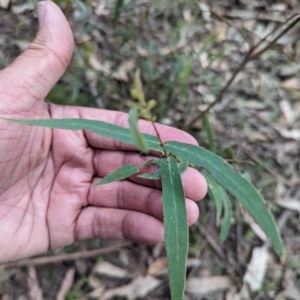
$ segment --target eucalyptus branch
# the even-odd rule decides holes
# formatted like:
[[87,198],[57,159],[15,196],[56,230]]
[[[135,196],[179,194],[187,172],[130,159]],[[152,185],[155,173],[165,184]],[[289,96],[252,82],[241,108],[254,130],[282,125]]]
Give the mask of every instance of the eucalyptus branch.
[[[149,149],[161,151],[161,145],[170,156],[146,162],[155,164],[159,166],[159,170],[153,173],[139,174],[140,170],[145,164],[139,166],[130,164],[124,165],[101,179],[96,185],[100,185],[126,179],[133,175],[150,180],[156,180],[161,179],[162,187],[163,220],[165,225],[165,231],[164,236],[168,261],[168,268],[171,296],[172,300],[183,300],[186,278],[186,265],[188,250],[189,233],[184,191],[181,176],[188,164],[192,164],[197,168],[203,168],[207,171],[206,176],[209,180],[209,195],[215,204],[218,215],[218,222],[221,226],[219,235],[220,241],[224,241],[228,235],[231,224],[232,212],[231,200],[226,193],[228,193],[237,199],[266,233],[272,242],[275,249],[283,261],[285,260],[285,253],[282,240],[271,211],[265,207],[266,202],[252,184],[239,174],[219,156],[199,146],[173,141],[169,141],[163,144],[160,135],[153,118],[149,114],[147,119],[151,121],[157,136],[143,134],[142,138]],[[137,134],[137,110],[134,108],[130,121],[134,126],[133,130],[101,121],[82,119],[9,120],[19,123],[56,129],[77,130],[87,130],[101,136],[127,143],[135,144],[133,133]],[[42,264],[49,261],[26,261],[26,265],[31,263]],[[77,254],[73,256],[60,257],[61,260],[78,258]],[[96,253],[85,253],[85,257],[92,256]],[[220,223],[223,210],[222,225]],[[225,256],[220,251],[220,257]],[[109,251],[116,251],[110,247]],[[52,261],[56,263],[57,259]]]
[[157,127],[153,119],[150,121],[155,131],[157,137],[164,152],[165,157],[167,158],[168,156],[168,154],[164,147],[164,144],[162,140]]

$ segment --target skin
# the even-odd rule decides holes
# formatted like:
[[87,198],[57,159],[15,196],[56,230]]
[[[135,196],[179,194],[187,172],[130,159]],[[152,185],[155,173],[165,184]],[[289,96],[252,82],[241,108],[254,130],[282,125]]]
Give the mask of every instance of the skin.
[[[97,136],[86,131],[53,130],[16,124],[0,119],[1,144],[0,155],[0,263],[6,263],[46,252],[47,250],[65,246],[79,240],[92,238],[123,239],[150,244],[162,242],[164,233],[160,183],[140,179],[133,177],[128,180],[95,187],[94,183],[117,168],[128,163],[139,164],[145,162],[146,158],[141,156],[135,147]],[[61,106],[44,103],[44,98],[63,74],[69,63],[73,52],[73,35],[68,23],[60,9],[50,1],[45,1],[38,7],[40,27],[36,38],[25,52],[8,67],[0,72],[0,118],[82,118],[106,121],[122,126],[128,126],[128,115],[120,112],[79,107]],[[182,176],[185,191],[189,225],[197,220],[199,212],[195,201],[202,199],[207,191],[207,183],[200,173],[190,167]],[[177,129],[157,124],[162,140],[175,140],[192,144],[197,144],[193,137]],[[150,134],[154,134],[152,126],[146,122],[141,122],[141,131]]]

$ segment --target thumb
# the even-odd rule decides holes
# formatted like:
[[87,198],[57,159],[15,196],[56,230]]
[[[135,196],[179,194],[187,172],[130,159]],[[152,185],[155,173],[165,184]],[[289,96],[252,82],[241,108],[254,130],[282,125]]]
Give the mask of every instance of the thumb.
[[55,84],[64,73],[72,57],[74,43],[71,29],[64,15],[58,6],[51,1],[43,1],[38,3],[38,15],[40,27],[35,40],[29,46],[27,50],[22,54],[7,68],[1,71],[1,80],[3,77],[5,83],[0,83],[0,89],[2,84],[7,88],[12,90],[13,96],[24,104],[26,98],[26,107],[30,107],[36,100],[44,99]]

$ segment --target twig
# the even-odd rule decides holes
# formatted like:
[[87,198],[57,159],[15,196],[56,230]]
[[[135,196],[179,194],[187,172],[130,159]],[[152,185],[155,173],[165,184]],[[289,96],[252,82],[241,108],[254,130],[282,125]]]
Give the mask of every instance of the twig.
[[87,251],[78,252],[74,253],[58,255],[57,256],[41,257],[30,259],[25,259],[20,261],[7,264],[5,266],[10,268],[18,266],[18,267],[22,266],[41,265],[53,263],[59,263],[63,261],[72,261],[85,258],[84,259],[93,257],[117,251],[122,248],[125,247],[129,246],[133,243],[131,242],[124,242],[119,244],[99,249]]
[[293,15],[289,17],[283,22],[282,22],[275,28],[259,41],[257,45],[255,45],[255,48],[258,49],[263,43],[267,41],[267,39],[282,27],[292,20],[296,15],[297,17],[297,14],[293,14]]
[[[267,45],[261,50],[256,53],[253,53],[250,58],[251,60],[254,59],[258,58],[260,56],[268,50],[282,37],[299,22],[300,18],[300,17],[298,17],[288,26],[277,36]],[[297,15],[293,15],[295,16],[290,17],[281,27],[287,23],[293,18]],[[261,46],[262,41],[255,47],[257,49],[260,44]],[[277,31],[279,28],[275,30]]]
[[265,37],[257,44],[249,49],[247,54],[242,61],[239,66],[234,72],[223,88],[221,89],[216,98],[205,110],[200,112],[189,122],[184,126],[184,130],[188,130],[196,121],[202,118],[208,112],[218,103],[221,101],[224,95],[235,79],[238,74],[242,71],[249,61],[256,59],[268,50],[283,36],[292,28],[293,28],[300,19],[300,17],[297,18],[288,26],[266,46],[262,50],[255,52],[266,40],[270,35],[275,33],[278,29],[288,23],[288,22],[297,15],[293,15],[277,28]]
[[206,113],[210,111],[212,107],[214,107],[217,103],[221,101],[225,93],[228,89],[239,73],[245,66],[248,62],[251,55],[254,49],[250,49],[250,50],[245,57],[239,66],[234,72],[231,77],[227,82],[223,88],[221,89],[216,98],[204,111],[202,111],[192,119],[189,123],[185,125],[184,130],[186,130],[187,131],[197,120],[202,118]]
[[200,227],[200,229],[199,227],[201,233],[204,237],[213,250],[214,250],[221,260],[226,260],[226,256],[222,249],[219,246],[212,236],[207,233],[206,232],[205,230]]
[[164,144],[162,140],[156,125],[153,119],[152,118],[151,123],[156,133],[158,140],[159,138],[160,145],[162,148],[164,152],[164,154],[166,158],[168,157],[168,153],[167,152],[164,148]]

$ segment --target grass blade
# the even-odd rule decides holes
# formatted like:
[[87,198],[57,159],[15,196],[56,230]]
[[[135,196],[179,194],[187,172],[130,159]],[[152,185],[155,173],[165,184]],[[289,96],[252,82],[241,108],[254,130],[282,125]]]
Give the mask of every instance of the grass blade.
[[219,224],[223,206],[222,197],[221,190],[220,192],[219,186],[216,182],[209,174],[205,173],[203,173],[203,175],[207,181],[208,185],[208,194],[211,200],[215,203],[216,209],[216,224]]
[[140,150],[144,153],[147,153],[149,150],[149,148],[144,138],[142,133],[139,131],[138,126],[138,113],[136,108],[134,108],[130,110],[129,115],[129,121],[131,134],[135,143]]
[[172,300],[182,300],[184,292],[186,279],[186,263],[188,251],[188,247],[189,231],[188,227],[184,193],[180,173],[177,162],[172,156],[167,159],[162,159],[161,163],[162,183],[162,193],[165,230],[165,241],[168,260],[168,268]]
[[216,153],[216,145],[214,133],[210,122],[207,114],[206,113],[203,120],[204,122],[204,128],[205,128],[209,143],[210,147],[210,151],[213,151],[211,152]]
[[176,155],[184,158],[191,162],[195,165],[206,169],[218,184],[219,184],[239,201],[253,217],[256,221],[266,233],[269,238],[272,242],[277,253],[284,259],[285,255],[284,252],[283,243],[281,238],[273,216],[269,209],[265,207],[265,201],[252,184],[251,184],[239,174],[234,171],[230,165],[225,162],[222,158],[207,150],[201,147],[177,142],[168,142],[163,146],[167,151]]
[[232,209],[231,202],[226,192],[223,188],[219,186],[219,188],[222,198],[224,206],[224,217],[222,222],[221,229],[219,237],[221,242],[224,242],[226,239],[228,235],[231,224],[232,213]]
[[114,14],[114,22],[119,21],[120,16],[122,12],[124,5],[124,0],[116,0]]
[[140,166],[128,164],[129,165],[125,165],[119,168],[105,177],[99,181],[96,185],[97,186],[110,183],[115,181],[119,181],[131,176],[139,172],[140,168]]

